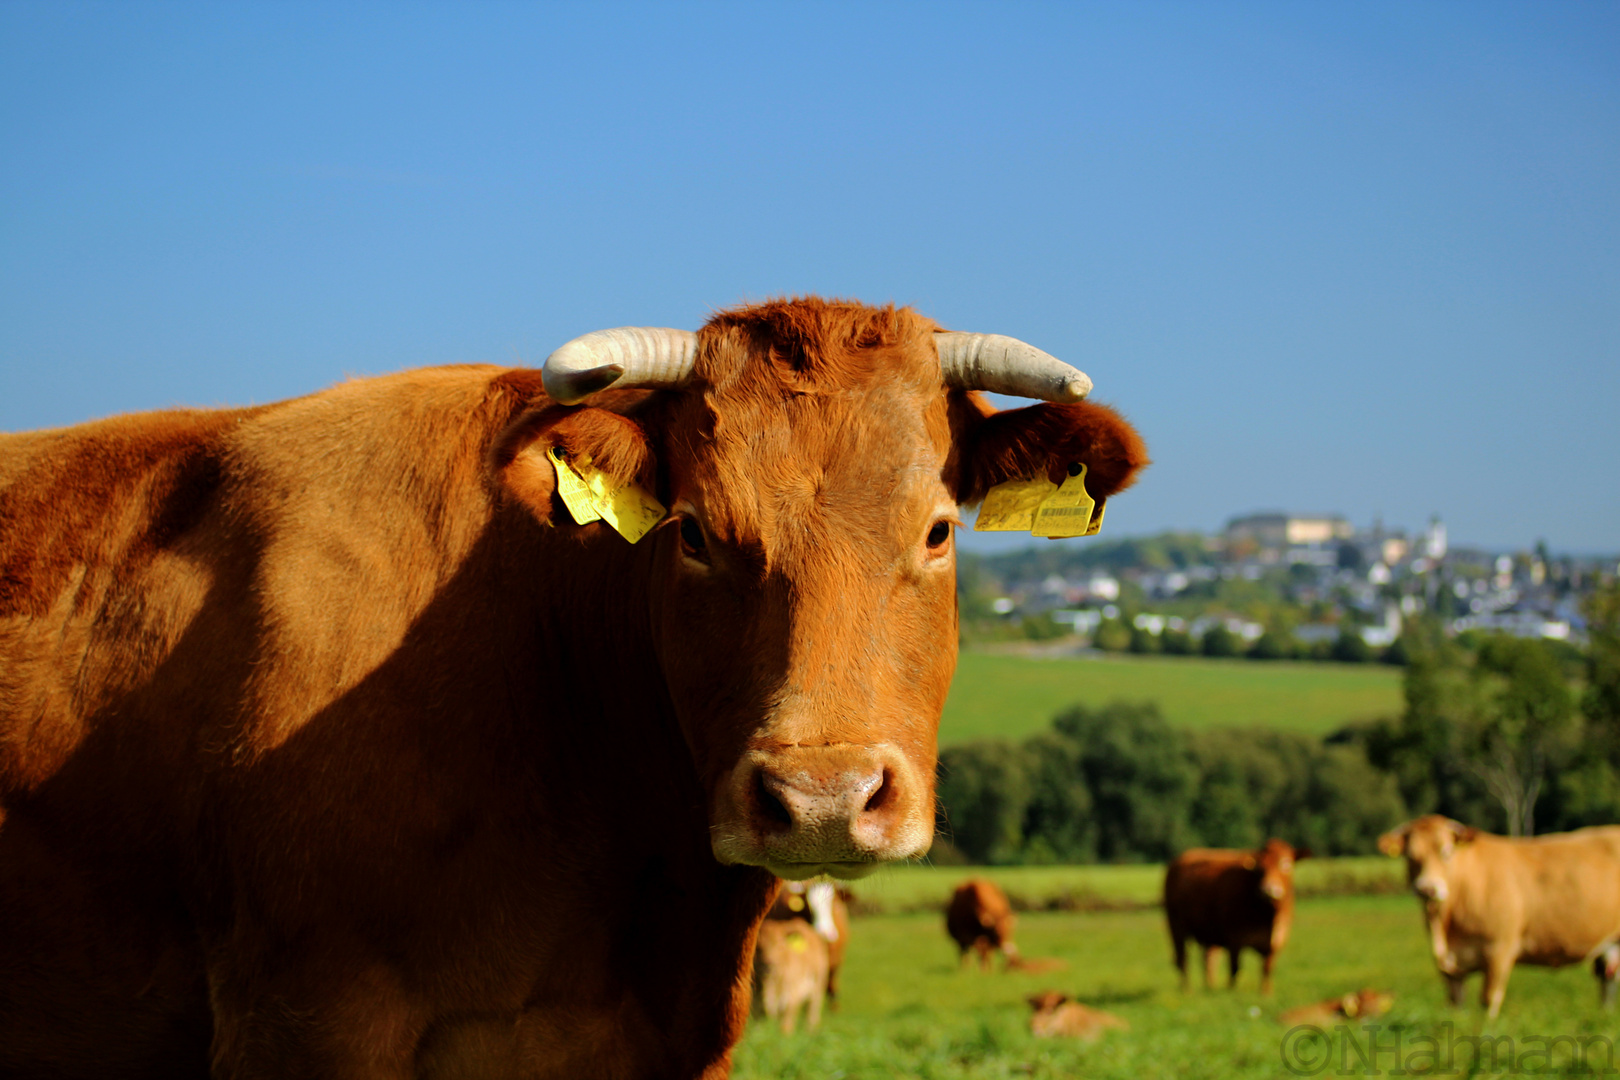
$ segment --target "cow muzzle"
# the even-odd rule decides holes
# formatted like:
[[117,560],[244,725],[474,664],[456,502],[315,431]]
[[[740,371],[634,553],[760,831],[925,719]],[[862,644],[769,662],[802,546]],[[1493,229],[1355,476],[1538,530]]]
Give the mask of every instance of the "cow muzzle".
[[862,745],[798,746],[746,754],[729,775],[717,795],[712,847],[721,863],[764,866],[783,878],[804,879],[821,873],[846,878],[862,876],[881,863],[922,854],[932,841],[932,790],[900,750],[888,744]]
[[1412,887],[1415,894],[1423,899],[1438,902],[1444,902],[1448,896],[1448,891],[1445,881],[1441,878],[1422,875],[1413,880]]

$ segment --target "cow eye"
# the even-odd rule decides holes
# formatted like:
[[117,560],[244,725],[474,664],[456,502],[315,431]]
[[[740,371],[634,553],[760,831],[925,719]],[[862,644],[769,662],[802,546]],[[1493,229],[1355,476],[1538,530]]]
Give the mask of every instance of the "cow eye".
[[679,533],[683,554],[695,559],[706,559],[706,543],[701,526],[691,517],[683,517],[680,522]]
[[942,520],[934,524],[927,535],[926,542],[931,552],[938,552],[946,544],[950,535],[950,523]]

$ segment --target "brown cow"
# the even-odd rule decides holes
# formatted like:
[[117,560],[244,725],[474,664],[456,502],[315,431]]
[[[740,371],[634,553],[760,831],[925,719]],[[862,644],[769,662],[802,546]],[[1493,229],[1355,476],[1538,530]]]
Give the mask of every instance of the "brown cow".
[[1360,991],[1345,994],[1338,997],[1284,1011],[1277,1018],[1280,1023],[1290,1027],[1303,1024],[1322,1025],[1336,1022],[1344,1018],[1359,1019],[1371,1018],[1385,1014],[1394,1006],[1394,994],[1363,987]]
[[754,973],[756,1002],[763,1015],[778,1022],[784,1034],[793,1033],[801,1007],[806,1009],[806,1026],[813,1031],[819,1026],[823,999],[827,993],[830,957],[830,943],[803,918],[767,919],[760,929],[756,947]]
[[1601,1001],[1611,1003],[1620,959],[1613,946],[1620,937],[1620,826],[1604,826],[1525,839],[1502,838],[1438,815],[1426,815],[1382,835],[1378,847],[1388,855],[1406,857],[1409,883],[1421,902],[1434,959],[1453,1004],[1461,1004],[1467,975],[1484,972],[1481,1001],[1493,1019],[1499,1013],[1515,963],[1557,967],[1572,963],[1590,963],[1598,979]]
[[1129,1030],[1128,1023],[1116,1015],[1071,1000],[1060,991],[1049,990],[1030,996],[1026,1000],[1035,1011],[1030,1020],[1031,1033],[1037,1037],[1072,1037],[1093,1042],[1109,1029]]
[[[67,429],[0,437],[0,1074],[86,1077],[723,1076],[748,1013],[755,934],[782,877],[851,876],[927,849],[932,836],[936,730],[957,653],[953,524],[991,485],[1040,471],[1056,482],[1082,461],[1094,496],[1120,491],[1145,460],[1139,439],[1115,413],[1084,401],[1085,376],[1012,339],[948,333],[908,310],[809,300],[773,302],[717,314],[700,332],[621,330],[587,335],[554,352],[544,371],[463,366],[350,381],[306,398],[254,408],[125,416]],[[635,544],[602,520],[574,524],[548,450],[595,474],[603,496],[632,481],[672,511]],[[1033,407],[996,413],[973,388],[1047,398]],[[623,528],[635,515],[605,501]]]
[[1293,867],[1296,861],[1310,856],[1308,849],[1296,849],[1274,837],[1257,851],[1214,849],[1191,849],[1178,856],[1167,868],[1164,890],[1164,905],[1183,991],[1187,990],[1186,941],[1190,937],[1204,948],[1205,988],[1214,988],[1215,949],[1228,952],[1229,987],[1234,987],[1239,972],[1241,949],[1250,948],[1262,957],[1262,993],[1271,994],[1273,969],[1277,953],[1285,946],[1290,932],[1294,906]]
[[775,902],[767,914],[767,918],[776,920],[807,919],[828,944],[828,971],[826,993],[830,1007],[837,1008],[838,976],[848,945],[850,932],[848,907],[849,891],[827,882],[791,882],[785,882]]
[[1019,953],[1012,938],[1016,917],[1004,892],[991,881],[973,877],[959,885],[953,893],[946,912],[946,930],[959,947],[961,964],[967,964],[969,950],[977,950],[983,971],[992,970],[991,953],[998,950],[1002,952],[1009,967],[1015,966]]

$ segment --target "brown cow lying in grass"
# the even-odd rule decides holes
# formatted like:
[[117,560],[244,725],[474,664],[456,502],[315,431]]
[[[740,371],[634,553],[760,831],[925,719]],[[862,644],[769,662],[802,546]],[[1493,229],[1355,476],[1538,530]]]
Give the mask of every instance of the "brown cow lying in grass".
[[1460,1005],[1467,975],[1484,972],[1481,1002],[1493,1019],[1499,1013],[1513,966],[1517,963],[1556,967],[1574,963],[1590,963],[1599,980],[1600,996],[1606,1005],[1612,1001],[1620,957],[1615,945],[1620,936],[1620,826],[1602,826],[1526,839],[1502,838],[1438,815],[1426,815],[1382,835],[1378,848],[1388,855],[1406,857],[1410,886],[1420,899],[1436,965],[1446,982],[1451,1003]]
[[1353,1019],[1373,1017],[1385,1014],[1393,1007],[1394,995],[1364,987],[1362,990],[1285,1011],[1278,1016],[1279,1022],[1290,1027],[1303,1024],[1323,1025],[1347,1018]]
[[1030,1021],[1031,1033],[1038,1037],[1074,1037],[1093,1042],[1109,1028],[1127,1030],[1129,1026],[1126,1021],[1108,1012],[1092,1008],[1071,1000],[1059,991],[1049,990],[1030,996],[1027,1001],[1035,1011]]
[[813,1031],[819,1025],[823,998],[826,994],[829,965],[829,944],[808,922],[801,919],[767,919],[760,927],[755,956],[754,980],[758,1011],[778,1022],[785,1035],[793,1032],[801,1006],[807,1009],[807,1027]]
[[1229,986],[1235,986],[1243,947],[1255,950],[1262,958],[1262,993],[1271,994],[1273,967],[1277,953],[1285,946],[1290,932],[1294,903],[1293,864],[1310,853],[1273,838],[1257,851],[1190,848],[1168,866],[1164,889],[1164,905],[1183,991],[1187,989],[1186,942],[1190,936],[1204,948],[1206,989],[1214,986],[1215,949],[1228,951]]

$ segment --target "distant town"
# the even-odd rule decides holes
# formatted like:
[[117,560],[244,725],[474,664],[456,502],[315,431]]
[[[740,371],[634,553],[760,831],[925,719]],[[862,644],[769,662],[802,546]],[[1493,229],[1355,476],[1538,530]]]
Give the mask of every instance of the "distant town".
[[1479,631],[1581,644],[1585,637],[1584,599],[1591,591],[1615,580],[1620,571],[1616,558],[1554,556],[1544,544],[1509,554],[1452,546],[1439,516],[1412,532],[1376,521],[1361,529],[1342,516],[1264,512],[1233,518],[1220,534],[1177,533],[963,558],[961,581],[964,639],[1077,635],[1105,648],[1286,658],[1373,659],[1398,648],[1404,624],[1415,618],[1433,618],[1451,635]]

